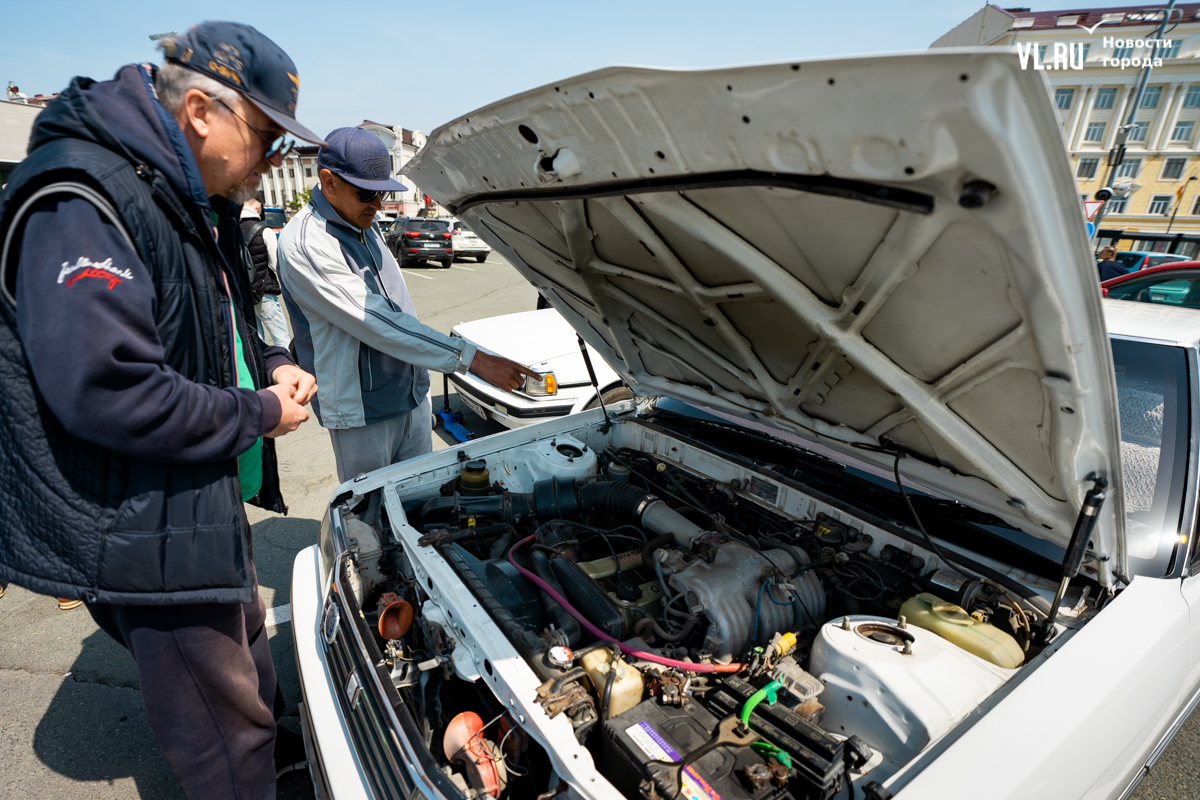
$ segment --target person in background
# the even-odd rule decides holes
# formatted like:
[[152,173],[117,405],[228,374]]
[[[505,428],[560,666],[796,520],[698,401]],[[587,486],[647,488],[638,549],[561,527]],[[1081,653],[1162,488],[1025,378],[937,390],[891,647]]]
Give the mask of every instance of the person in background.
[[[78,77],[36,117],[26,159],[15,168],[0,199],[0,227],[17,245],[0,253],[9,310],[0,321],[0,472],[0,579],[43,594],[83,601],[99,627],[132,653],[148,724],[184,792],[191,800],[269,800],[276,796],[277,716],[282,711],[244,503],[284,513],[273,441],[304,423],[315,383],[282,348],[265,346],[256,332],[237,213],[269,166],[278,166],[291,146],[285,131],[320,145],[322,141],[295,120],[299,72],[284,50],[252,27],[230,22],[206,22],[161,41],[164,64],[126,64],[107,82]],[[280,767],[304,759],[291,748]]]
[[280,298],[281,290],[277,275],[277,237],[274,231],[262,218],[264,195],[260,190],[243,205],[240,217],[241,232],[251,261],[251,273],[250,282],[254,300],[258,331],[261,337],[269,335],[272,345],[287,348],[291,338]]
[[390,177],[388,148],[368,130],[346,127],[333,130],[318,157],[320,185],[312,190],[310,202],[289,221],[280,236],[279,275],[295,337],[294,346],[301,367],[314,373],[322,388],[312,405],[320,423],[330,431],[339,480],[344,482],[358,475],[429,452],[432,442],[429,369],[465,373],[468,369],[482,379],[510,391],[522,385],[529,369],[420,323],[399,266],[385,243],[375,218],[382,205],[382,193],[407,189]]
[[1117,254],[1117,250],[1109,245],[1100,249],[1098,255],[1099,259],[1097,266],[1100,282],[1126,274],[1126,268],[1119,262],[1115,260]]

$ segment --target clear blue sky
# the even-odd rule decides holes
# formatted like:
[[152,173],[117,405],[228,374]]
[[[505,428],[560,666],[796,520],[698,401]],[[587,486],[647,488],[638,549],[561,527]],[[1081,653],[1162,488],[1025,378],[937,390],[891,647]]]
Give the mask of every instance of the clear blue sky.
[[[148,34],[179,30],[206,19],[225,19],[251,24],[279,43],[296,61],[302,80],[298,118],[319,133],[368,119],[425,131],[508,95],[583,72],[615,64],[678,67],[705,67],[830,55],[925,49],[932,41],[982,7],[980,0],[858,0],[854,2],[736,2],[641,0],[518,3],[511,0],[376,3],[260,2],[113,0],[62,3],[54,0],[11,0],[5,4],[0,65],[0,82],[14,81],[27,94],[58,92],[75,74],[108,79],[122,63],[159,59]],[[1122,2],[1033,4],[1034,9],[1111,6]]]

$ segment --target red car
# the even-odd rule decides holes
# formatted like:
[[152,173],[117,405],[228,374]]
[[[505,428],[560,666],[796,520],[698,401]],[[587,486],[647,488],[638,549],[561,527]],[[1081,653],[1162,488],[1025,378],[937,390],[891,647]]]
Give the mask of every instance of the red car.
[[1169,263],[1126,274],[1101,283],[1102,293],[1108,298],[1200,309],[1200,261],[1189,260]]

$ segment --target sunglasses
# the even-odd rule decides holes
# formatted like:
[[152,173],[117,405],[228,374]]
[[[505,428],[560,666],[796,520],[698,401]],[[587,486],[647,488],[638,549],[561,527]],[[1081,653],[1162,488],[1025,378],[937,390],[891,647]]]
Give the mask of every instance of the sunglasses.
[[277,155],[281,160],[287,157],[296,145],[296,141],[285,134],[280,134],[273,139],[268,137],[259,130],[253,126],[230,106],[220,98],[213,95],[207,95],[210,99],[222,105],[259,137],[268,147],[263,159],[269,161]]
[[362,189],[354,186],[340,176],[337,176],[339,180],[356,189],[358,202],[367,203],[371,203],[382,196],[386,192]]

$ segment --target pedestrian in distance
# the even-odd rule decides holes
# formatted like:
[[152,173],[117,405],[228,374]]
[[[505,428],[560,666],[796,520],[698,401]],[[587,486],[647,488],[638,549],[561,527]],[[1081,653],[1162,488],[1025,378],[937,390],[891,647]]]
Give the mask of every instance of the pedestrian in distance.
[[130,64],[106,82],[77,78],[36,118],[26,159],[15,168],[0,199],[0,541],[0,579],[52,596],[84,601],[98,626],[133,654],[149,726],[187,796],[194,800],[275,798],[278,693],[243,502],[284,513],[273,442],[304,423],[316,382],[280,347],[267,347],[257,335],[238,222],[240,204],[255,192],[261,172],[280,162],[290,147],[285,131],[320,145],[322,141],[294,119],[300,81],[296,67],[280,47],[251,26],[209,21],[161,42],[164,64]]
[[277,275],[277,234],[262,218],[264,196],[260,190],[242,206],[240,226],[250,264],[250,286],[255,305],[258,331],[260,336],[269,336],[272,345],[287,348],[290,342],[287,322],[280,297],[281,291]]
[[313,373],[322,388],[312,405],[320,424],[330,431],[338,477],[342,481],[431,451],[432,441],[429,370],[464,373],[469,370],[490,383],[509,391],[522,385],[529,368],[478,349],[460,338],[447,336],[420,322],[399,267],[374,220],[382,205],[382,194],[407,188],[389,176],[389,154],[384,144],[366,129],[338,128],[327,136],[328,146],[318,154],[319,186],[312,190],[310,202],[289,221],[279,239],[279,276],[294,335],[293,345],[301,368]]
[[1098,273],[1100,282],[1126,274],[1126,268],[1119,262],[1115,260],[1117,254],[1117,250],[1110,246],[1104,246],[1098,253],[1099,260],[1097,264]]

